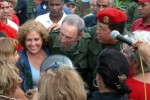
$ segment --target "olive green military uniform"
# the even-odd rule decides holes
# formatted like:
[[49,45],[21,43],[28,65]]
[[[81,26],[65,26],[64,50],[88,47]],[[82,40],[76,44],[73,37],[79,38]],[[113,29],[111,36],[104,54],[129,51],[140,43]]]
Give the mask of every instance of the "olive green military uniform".
[[137,3],[133,1],[132,1],[127,5],[126,9],[127,7],[126,11],[126,15],[127,13],[128,18],[126,22],[126,26],[125,26],[128,31],[131,31],[131,28],[134,21],[139,18],[138,9],[138,3]]
[[34,11],[35,7],[35,5],[34,0],[27,0],[27,11],[29,18],[30,19],[34,19],[35,17]]
[[49,48],[51,53],[54,54],[61,54],[65,55],[70,58],[73,62],[77,70],[85,82],[88,82],[88,78],[90,77],[90,68],[88,64],[88,47],[87,49],[89,42],[90,44],[91,37],[89,33],[84,33],[82,39],[80,39],[77,43],[77,44],[73,50],[69,51],[64,51],[61,49],[60,36],[59,38],[60,34],[60,31],[58,30],[56,31],[50,32],[49,35]]
[[121,42],[120,44],[119,42],[113,45],[108,45],[99,43],[99,41],[98,41],[96,33],[97,25],[95,25],[95,26],[87,30],[91,35],[92,36],[92,40],[89,44],[88,46],[89,52],[89,64],[92,69],[96,67],[97,65],[97,59],[99,54],[103,49],[108,48],[113,48],[119,50],[120,50],[120,46]]
[[92,39],[88,46],[89,53],[88,62],[89,60],[89,64],[91,71],[91,75],[93,75],[89,78],[91,78],[90,81],[92,83],[89,83],[92,91],[95,90],[95,87],[93,87],[93,82],[92,82],[95,77],[95,73],[94,72],[97,65],[98,60],[98,56],[101,51],[106,48],[113,48],[119,50],[120,50],[120,47],[121,43],[119,42],[113,45],[105,45],[98,42],[100,41],[98,41],[96,33],[97,25],[96,25],[91,28],[86,29],[85,31],[90,33],[92,37]]

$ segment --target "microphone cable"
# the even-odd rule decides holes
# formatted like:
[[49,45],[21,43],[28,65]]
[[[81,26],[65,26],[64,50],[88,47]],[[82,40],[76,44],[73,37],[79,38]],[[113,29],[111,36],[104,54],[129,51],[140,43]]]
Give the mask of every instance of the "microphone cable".
[[140,58],[140,62],[142,71],[143,80],[144,84],[144,93],[145,99],[143,100],[147,100],[147,94],[146,81],[144,71],[143,62],[141,56],[139,54]]

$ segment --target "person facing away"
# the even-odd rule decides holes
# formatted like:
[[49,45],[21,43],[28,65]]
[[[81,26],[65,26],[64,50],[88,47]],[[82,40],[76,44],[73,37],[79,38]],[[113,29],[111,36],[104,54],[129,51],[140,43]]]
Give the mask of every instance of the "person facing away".
[[17,68],[14,63],[12,63],[2,60],[0,60],[0,88],[1,86],[0,91],[0,100],[16,100],[18,99],[14,97],[16,96],[14,96],[19,84],[23,81],[22,80],[19,76],[19,70]]
[[[126,82],[130,89],[131,89],[131,93],[129,93],[129,99],[138,100],[150,100],[150,95],[148,95],[150,91],[150,71],[149,54],[148,50],[150,49],[150,32],[148,31],[139,30],[134,32],[133,33],[130,37],[131,38],[132,38],[137,42],[132,42],[134,43],[134,47],[136,47],[136,51],[134,53],[129,47],[123,48],[128,52],[124,52],[124,53],[128,59],[128,60],[130,63],[131,68],[133,69],[133,73],[131,77],[128,78]],[[142,72],[142,67],[143,69],[144,72]],[[142,60],[142,65],[141,63]],[[144,77],[143,75],[144,73]]]
[[22,88],[25,92],[26,91],[29,89],[33,89],[31,88],[37,87],[38,80],[40,76],[40,68],[41,64],[46,57],[50,55],[47,45],[48,39],[48,33],[45,27],[39,22],[32,20],[30,21],[28,21],[23,25],[19,28],[18,35],[18,39],[19,43],[25,48],[23,50],[19,52],[20,59],[19,60],[17,63],[17,66],[20,70],[20,75],[23,80],[22,84]]
[[130,91],[130,90],[127,86],[125,82],[127,78],[129,75],[129,65],[128,61],[124,55],[119,51],[114,49],[104,49],[100,54],[98,58],[98,64],[96,68],[96,82],[97,83],[93,82],[95,84],[94,86],[98,87],[98,90],[93,92],[91,96],[88,97],[88,100],[128,100],[127,92],[128,94]]
[[[17,61],[18,61],[19,57],[17,50],[18,45],[18,41],[14,39],[5,37],[1,37],[0,40],[0,60],[10,63],[14,64],[15,65],[16,65]],[[20,86],[20,85],[22,81],[17,84],[17,88],[16,89],[14,94],[13,92],[13,97],[17,99],[28,100]],[[15,68],[13,69],[17,70],[17,74],[19,75],[19,71],[17,67],[15,66]]]
[[29,18],[29,17],[27,13],[27,1],[25,0],[18,0],[16,7],[14,9],[15,12],[14,12],[17,16],[19,18],[20,24],[21,25],[25,23]]
[[41,73],[41,74],[38,85],[38,89],[39,93],[38,94],[39,100],[87,100],[87,98],[86,91],[84,86],[85,86],[84,82],[78,72],[73,68],[69,66],[62,63],[63,64],[54,64],[53,62],[53,64],[48,67],[50,68],[48,68],[42,72]]

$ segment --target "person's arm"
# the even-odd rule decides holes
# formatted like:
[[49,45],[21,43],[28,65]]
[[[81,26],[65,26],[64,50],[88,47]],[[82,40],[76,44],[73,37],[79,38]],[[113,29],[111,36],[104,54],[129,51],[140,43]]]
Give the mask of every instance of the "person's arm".
[[28,3],[24,0],[18,0],[16,7],[15,6],[14,11],[15,15],[16,13],[20,13],[22,8],[24,8],[24,6]]
[[55,23],[51,25],[51,26],[47,28],[48,32],[50,32],[54,30],[59,30],[61,27],[61,25]]
[[22,100],[29,100],[25,95],[25,94],[22,89],[18,86],[17,85],[16,93],[15,91],[14,98]]

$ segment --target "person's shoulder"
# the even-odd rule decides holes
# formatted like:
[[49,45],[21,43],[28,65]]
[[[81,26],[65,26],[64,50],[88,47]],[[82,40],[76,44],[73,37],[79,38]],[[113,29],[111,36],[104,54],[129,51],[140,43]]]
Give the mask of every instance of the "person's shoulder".
[[52,30],[50,33],[49,31],[49,35],[54,34],[58,34],[59,36],[60,30]]
[[87,100],[100,100],[101,98],[100,99],[100,95],[99,91],[94,91],[93,93],[88,96]]
[[90,14],[87,15],[82,18],[85,20],[91,19],[95,18],[95,15],[90,13]]
[[81,38],[86,39],[91,39],[92,38],[90,33],[85,31],[83,33],[83,37]]
[[49,14],[51,13],[45,13],[47,14],[39,15],[38,18],[37,16],[35,20],[37,21],[42,20],[46,19],[44,20],[46,20],[48,16],[49,19]]
[[137,23],[142,22],[142,20],[144,19],[140,18],[136,20],[135,20],[133,24]]
[[18,30],[19,27],[16,23],[9,19],[7,19],[7,24],[9,25],[16,30]]

